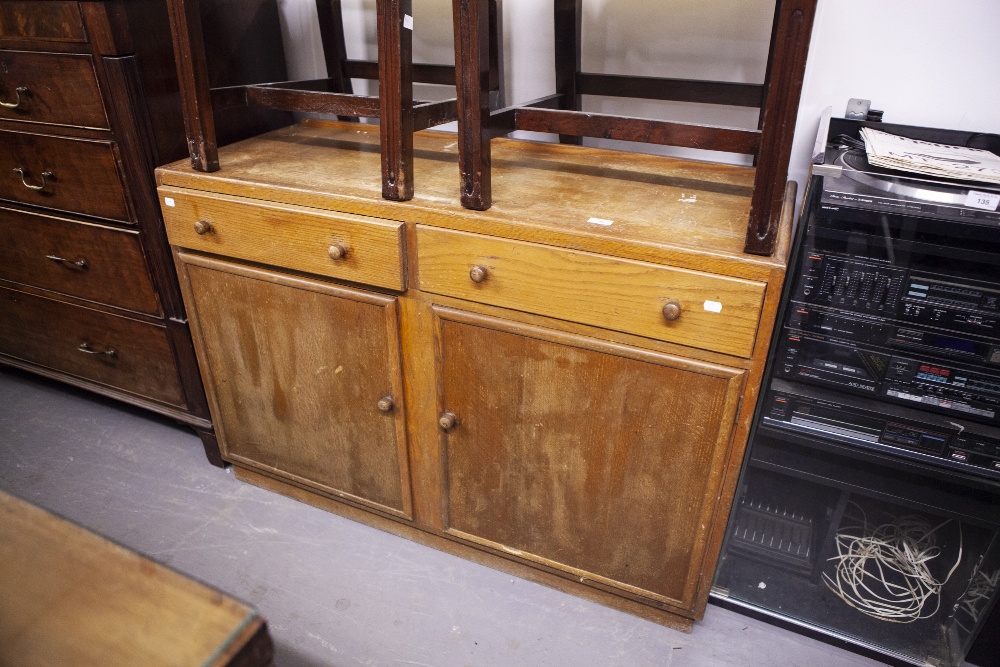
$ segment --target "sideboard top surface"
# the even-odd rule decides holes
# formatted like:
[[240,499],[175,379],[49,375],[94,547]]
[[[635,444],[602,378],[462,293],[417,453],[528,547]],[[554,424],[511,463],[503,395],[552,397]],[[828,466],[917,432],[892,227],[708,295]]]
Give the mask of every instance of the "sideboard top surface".
[[791,215],[783,215],[778,251],[768,259],[743,253],[755,172],[754,168],[584,147],[506,139],[494,139],[493,160],[494,207],[486,211],[471,211],[461,207],[456,135],[425,131],[414,135],[416,195],[407,203],[382,199],[378,126],[308,120],[301,123],[220,148],[220,171],[209,173],[194,171],[186,159],[158,169],[159,184],[463,230],[656,261],[667,256],[690,254],[713,258],[724,273],[726,265],[739,264],[758,271],[784,266]]

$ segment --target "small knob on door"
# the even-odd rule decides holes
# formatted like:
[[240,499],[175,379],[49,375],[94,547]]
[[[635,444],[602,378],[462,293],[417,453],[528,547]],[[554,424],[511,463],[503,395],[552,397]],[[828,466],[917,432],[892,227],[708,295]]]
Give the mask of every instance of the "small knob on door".
[[200,220],[194,223],[194,231],[199,235],[204,235],[213,231],[213,225],[209,222],[204,220]]
[[678,300],[673,299],[669,299],[664,305],[662,309],[662,313],[665,320],[670,321],[676,321],[681,315],[681,306]]
[[438,423],[441,429],[447,432],[451,430],[458,425],[458,418],[453,412],[444,412],[440,417]]
[[331,259],[336,260],[340,260],[347,257],[349,250],[348,246],[341,244],[335,244],[330,246],[328,252]]
[[389,413],[393,411],[395,407],[395,404],[393,400],[390,396],[383,396],[377,403],[377,408],[380,412],[385,413]]
[[470,270],[469,275],[471,280],[476,284],[480,284],[486,281],[489,275],[488,271],[485,266],[475,265]]

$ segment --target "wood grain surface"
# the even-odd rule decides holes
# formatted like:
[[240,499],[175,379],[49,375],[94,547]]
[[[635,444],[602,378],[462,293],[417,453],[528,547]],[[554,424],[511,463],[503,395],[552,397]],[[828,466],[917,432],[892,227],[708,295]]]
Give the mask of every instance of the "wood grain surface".
[[[309,208],[267,203],[241,198],[196,192],[161,186],[159,193],[169,240],[174,245],[341,279],[399,290],[404,288],[403,263],[403,223]],[[345,258],[334,260],[329,253],[331,245],[341,245],[349,250]],[[211,223],[211,232],[198,235],[193,227],[198,221]]]
[[[268,665],[274,650],[264,620],[251,608],[12,496],[0,492],[0,613],[0,664],[27,667],[49,667],[53,665],[111,665],[147,667],[174,665]],[[236,655],[255,655],[258,660],[238,663],[232,661]]]
[[[130,214],[113,144],[108,141],[90,141],[30,133],[0,131],[0,144],[5,147],[0,153],[0,198],[53,209],[84,214],[119,221],[130,221]],[[24,179],[29,185],[44,186],[38,191],[25,186],[15,168],[24,169]],[[43,180],[42,172],[52,172],[52,177]]]
[[446,470],[445,525],[450,533],[568,571],[575,576],[624,587],[682,607],[691,607],[737,406],[743,375],[742,371],[704,364],[453,311],[438,310],[439,373],[441,409],[457,415],[458,425],[441,437]]
[[[6,103],[20,102],[16,108],[0,107],[0,118],[12,120],[107,129],[109,125],[95,71],[92,57],[87,55],[44,53],[0,50],[0,100]],[[15,91],[21,86],[28,90],[20,94]]]
[[49,2],[26,0],[5,1],[0,3],[0,39],[26,39],[62,42],[85,42],[87,38],[78,2],[58,0]]
[[[124,317],[120,317],[11,289],[0,288],[0,354],[7,355],[177,407],[186,406],[185,395],[181,386],[170,343],[164,328]],[[83,344],[93,354],[80,350]]]
[[[765,284],[537,245],[427,227],[417,226],[417,251],[420,289],[451,296],[637,334],[744,357],[751,355],[765,290]],[[676,321],[667,321],[661,312],[668,300],[677,301],[682,312]],[[472,266],[483,270],[487,277],[479,284],[469,278]]]
[[23,283],[85,299],[156,316],[162,314],[159,300],[150,278],[138,232],[79,222],[58,217],[28,213],[0,207],[0,279]]
[[[183,253],[178,256],[185,277],[183,283],[196,346],[225,459],[279,474],[334,496],[345,496],[401,517],[411,514],[396,299]],[[393,407],[384,413],[377,404],[388,397]]]
[[784,259],[747,256],[743,251],[754,169],[599,149],[498,139],[492,144],[494,207],[477,213],[461,208],[457,183],[457,146],[454,134],[427,131],[415,134],[415,178],[421,184],[409,202],[385,202],[379,188],[380,161],[377,129],[358,124],[311,121],[219,149],[224,170],[211,174],[195,173],[186,162],[172,164],[157,170],[162,184],[464,230],[759,280],[766,278],[773,267],[784,265]]

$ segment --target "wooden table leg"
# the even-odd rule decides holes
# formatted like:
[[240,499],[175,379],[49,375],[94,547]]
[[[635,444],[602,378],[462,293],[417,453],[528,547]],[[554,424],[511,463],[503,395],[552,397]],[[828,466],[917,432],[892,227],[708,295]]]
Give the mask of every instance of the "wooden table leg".
[[[577,75],[581,71],[582,27],[582,0],[554,0],[554,21],[555,37],[554,44],[555,58],[556,92],[561,95],[559,102],[559,110],[581,111],[581,97],[577,91]],[[571,135],[559,135],[560,143],[582,145],[582,137]]]
[[776,7],[776,14],[769,58],[764,103],[761,113],[761,147],[759,153],[745,247],[747,253],[769,256],[774,252],[782,206],[782,202],[805,70],[807,54],[816,7],[816,0],[778,0]]
[[410,200],[413,196],[413,135],[412,52],[412,0],[378,0],[378,34],[380,101],[380,128],[383,184],[382,189],[384,198],[398,201]]
[[213,172],[219,169],[216,133],[206,61],[199,0],[167,0],[167,4],[181,96],[189,152],[193,168],[200,171]]
[[489,0],[453,0],[456,59],[456,80],[459,123],[459,161],[461,184],[461,202],[464,207],[475,210],[487,210],[492,204],[491,182],[490,117],[490,19]]

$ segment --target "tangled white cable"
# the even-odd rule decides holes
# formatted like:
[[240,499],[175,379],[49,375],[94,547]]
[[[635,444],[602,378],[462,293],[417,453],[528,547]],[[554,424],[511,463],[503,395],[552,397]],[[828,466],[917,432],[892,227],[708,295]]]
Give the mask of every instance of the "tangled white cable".
[[959,610],[968,616],[969,628],[959,620],[960,614],[956,614],[956,623],[968,633],[973,632],[989,602],[1000,585],[1000,568],[991,574],[989,574],[982,570],[977,571],[960,605]]
[[[861,525],[845,527],[838,532],[836,542],[838,555],[828,559],[835,562],[835,578],[823,572],[823,579],[828,588],[849,605],[872,617],[889,622],[908,623],[935,615],[940,605],[940,592],[957,568],[962,559],[962,535],[959,523],[959,547],[956,561],[942,581],[935,580],[928,564],[942,553],[936,542],[936,534],[950,519],[934,527],[921,517],[908,515],[871,528],[863,509],[852,502],[860,513]],[[928,604],[933,598],[934,608],[930,609]]]

